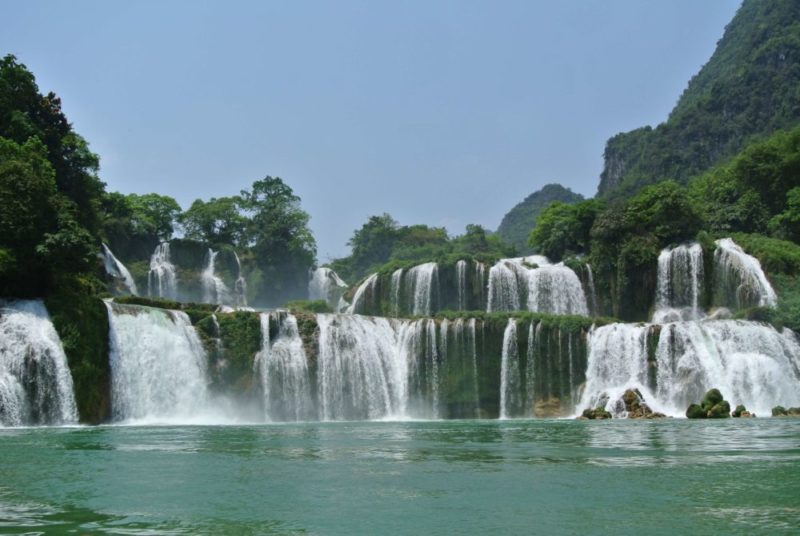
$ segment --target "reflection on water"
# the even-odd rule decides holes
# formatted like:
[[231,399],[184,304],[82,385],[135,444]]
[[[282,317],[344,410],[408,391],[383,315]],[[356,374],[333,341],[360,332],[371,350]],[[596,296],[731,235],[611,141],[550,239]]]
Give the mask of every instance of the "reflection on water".
[[198,533],[219,534],[309,532],[343,534],[366,532],[418,533],[497,532],[588,533],[604,526],[603,531],[634,534],[636,526],[648,526],[650,532],[788,533],[800,523],[796,500],[800,495],[800,420],[755,419],[702,422],[679,420],[639,422],[623,421],[597,422],[526,420],[497,421],[355,422],[247,426],[117,427],[0,430],[0,531],[108,532],[132,534]]

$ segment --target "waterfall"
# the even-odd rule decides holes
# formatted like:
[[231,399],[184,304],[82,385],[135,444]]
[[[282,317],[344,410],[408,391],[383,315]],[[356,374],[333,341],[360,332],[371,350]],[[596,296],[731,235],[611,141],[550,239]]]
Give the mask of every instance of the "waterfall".
[[591,301],[591,309],[590,313],[594,316],[600,316],[600,312],[598,306],[596,289],[593,276],[593,271],[591,265],[587,263],[585,266],[587,279]]
[[527,308],[531,311],[565,315],[567,314],[589,316],[588,308],[585,295],[579,279],[573,270],[560,263],[556,265],[546,265],[528,271],[528,291]]
[[163,242],[156,247],[150,261],[150,270],[148,274],[148,296],[153,297],[164,298],[173,300],[177,300],[177,283],[175,267],[170,260],[170,247],[169,242]]
[[114,421],[167,421],[190,422],[205,418],[209,405],[206,353],[186,313],[139,306],[121,305],[107,302],[110,328],[109,332],[112,400],[112,413]]
[[486,300],[486,282],[485,278],[486,274],[486,269],[485,264],[480,262],[476,262],[475,269],[475,281],[478,287],[479,303],[479,309],[489,306],[485,306]]
[[724,238],[716,241],[716,249],[714,255],[714,301],[715,305],[738,309],[756,306],[774,307],[777,302],[777,297],[771,285],[765,275],[758,260],[746,253],[731,238]]
[[662,250],[658,258],[656,309],[653,320],[659,322],[682,320],[696,320],[703,316],[699,304],[704,275],[703,254],[702,247],[696,242]]
[[522,269],[519,265],[513,262],[513,260],[506,259],[500,261],[491,267],[489,271],[489,288],[487,310],[489,312],[494,312],[499,311],[504,312],[517,311],[521,309],[520,300],[519,278],[518,274]]
[[102,257],[104,262],[104,266],[107,274],[116,280],[120,281],[124,286],[127,293],[133,295],[138,295],[138,291],[134,280],[130,273],[123,263],[116,258],[107,245],[102,243]]
[[236,305],[240,307],[247,307],[247,283],[242,273],[242,268],[240,260],[235,251],[233,253],[237,267],[237,278],[234,285],[234,289],[236,297]]
[[397,333],[388,319],[351,315],[331,315],[319,314],[317,318],[319,329],[319,354],[317,360],[318,399],[320,407],[320,417],[324,420],[399,418],[405,417],[408,394],[408,365],[399,352]]
[[[310,420],[316,417],[312,401],[308,361],[298,329],[297,320],[293,315],[283,312],[260,314],[262,334],[262,349],[257,355],[255,361],[256,370],[261,383],[266,417],[268,421],[299,421]],[[278,327],[276,337],[270,337],[270,315],[274,315]]]
[[201,279],[203,291],[203,299],[204,303],[217,304],[228,304],[232,303],[230,292],[228,288],[220,277],[216,275],[215,268],[215,264],[218,253],[209,248],[207,254],[207,264],[201,275]]
[[642,392],[650,405],[653,396],[648,383],[647,339],[650,326],[646,324],[626,324],[616,323],[593,329],[589,335],[589,352],[584,393],[579,404],[580,408],[593,408],[603,404],[616,417],[620,416],[618,408],[612,404],[620,399],[625,390],[637,388]]
[[572,270],[561,263],[553,265],[543,256],[532,256],[523,258],[502,259],[489,270],[489,295],[487,308],[488,312],[526,310],[543,313],[585,315],[589,314],[586,298],[580,280]]
[[[800,405],[800,346],[791,331],[779,332],[769,325],[737,320],[708,320],[704,321],[676,322],[657,326],[647,325],[613,324],[592,330],[589,341],[590,348],[586,387],[579,408],[586,408],[604,404],[608,410],[619,415],[622,410],[616,402],[627,388],[638,388],[652,410],[675,416],[682,416],[690,403],[698,402],[709,388],[718,388],[732,405],[742,404],[759,415],[767,416],[774,405]],[[659,337],[655,349],[648,355],[648,337]]]
[[404,272],[402,268],[396,270],[392,273],[390,285],[390,304],[391,314],[395,316],[400,316],[401,311],[400,294],[402,278]]
[[409,305],[408,310],[415,316],[428,316],[433,313],[438,304],[438,264],[431,262],[412,267],[406,274],[406,287],[409,298]]
[[378,273],[373,273],[366,279],[365,279],[357,289],[353,298],[352,304],[347,308],[346,312],[350,314],[356,314],[369,313],[372,303],[366,303],[369,301],[374,303],[375,295],[375,287],[378,281]]
[[335,271],[327,267],[320,267],[313,271],[310,278],[308,290],[310,300],[325,300],[333,310],[338,312],[342,307],[342,297],[348,286],[338,275]]
[[477,358],[477,346],[476,321],[473,317],[468,323],[470,335],[469,338],[470,343],[473,384],[475,412],[476,417],[480,416],[480,401],[479,378],[479,372]]
[[467,262],[464,260],[458,260],[455,266],[456,270],[457,298],[457,310],[463,311],[467,309],[467,303],[466,299],[467,295],[466,280]]
[[522,409],[520,368],[517,335],[517,325],[515,319],[509,319],[508,323],[504,332],[501,360],[500,412],[500,419],[506,419],[510,417],[519,415]]
[[35,424],[65,424],[77,422],[78,417],[74,395],[72,378],[61,342],[42,301],[21,301],[0,302],[0,426],[15,426]]

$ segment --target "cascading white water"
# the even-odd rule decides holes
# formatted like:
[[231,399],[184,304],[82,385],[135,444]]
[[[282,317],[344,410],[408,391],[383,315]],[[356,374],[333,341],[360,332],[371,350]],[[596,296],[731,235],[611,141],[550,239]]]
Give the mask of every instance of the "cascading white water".
[[504,332],[501,360],[500,412],[500,419],[505,419],[518,414],[522,406],[521,393],[521,381],[517,334],[517,325],[515,319],[509,319],[508,323]]
[[234,285],[234,289],[236,298],[236,305],[240,307],[247,307],[247,283],[242,271],[242,267],[238,255],[234,250],[233,254],[237,265],[237,278]]
[[311,272],[309,283],[308,292],[310,300],[324,300],[337,312],[341,309],[342,303],[342,296],[348,288],[347,284],[340,278],[336,272],[327,267],[321,267]]
[[656,397],[669,413],[681,415],[689,404],[699,402],[706,391],[712,387],[718,388],[732,405],[742,404],[759,416],[770,416],[771,408],[778,404],[792,406],[800,404],[800,347],[770,326],[754,322],[731,320],[701,322],[683,322],[663,326],[656,353],[658,369]]
[[398,335],[388,319],[353,315],[331,315],[319,314],[317,318],[319,329],[319,352],[317,362],[318,401],[320,408],[320,417],[325,420],[405,418],[408,398],[408,364],[401,356],[398,345]]
[[431,314],[436,304],[436,298],[434,294],[438,292],[438,264],[431,262],[415,266],[408,270],[406,274],[406,287],[409,300],[408,310],[415,316],[427,316]]
[[526,310],[545,313],[562,314],[589,315],[587,301],[580,280],[572,270],[561,263],[553,265],[543,256],[531,256],[523,258],[502,259],[491,268],[489,274],[489,295],[487,307],[488,312]]
[[[296,318],[292,315],[284,312],[260,314],[262,333],[262,350],[256,355],[255,366],[262,386],[265,414],[268,421],[298,421],[311,420],[317,416],[312,402],[310,378],[307,358],[299,332]],[[276,337],[270,337],[270,316],[274,316],[277,327]]]
[[768,416],[772,407],[779,404],[791,406],[800,404],[800,346],[791,332],[780,333],[770,326],[761,323],[733,320],[710,320],[668,323],[661,326],[654,361],[648,361],[647,342],[650,325],[613,324],[592,330],[589,340],[590,348],[586,387],[579,408],[594,407],[607,397],[609,411],[619,414],[621,410],[615,403],[627,388],[638,388],[652,410],[675,416],[683,416],[689,404],[699,402],[707,389],[718,388],[732,405],[742,404],[759,415]]
[[520,278],[518,273],[523,269],[517,264],[507,259],[500,261],[491,267],[489,271],[489,288],[487,308],[487,312],[504,312],[517,311],[521,309],[520,291],[518,282]]
[[479,293],[479,308],[483,308],[486,301],[486,265],[478,261],[475,265],[475,280],[478,287]]
[[401,268],[396,270],[392,274],[390,284],[390,302],[391,314],[399,317],[401,309],[400,293],[404,270]]
[[587,282],[589,289],[591,304],[591,309],[590,313],[595,316],[599,316],[600,312],[598,309],[597,296],[596,289],[594,281],[593,272],[591,265],[587,263],[585,265],[587,280]]
[[170,255],[170,247],[169,242],[163,242],[156,247],[150,261],[150,270],[148,274],[148,295],[152,297],[164,298],[173,300],[177,299],[177,281],[175,267],[171,262]]
[[364,313],[367,307],[367,299],[372,300],[374,297],[374,292],[378,279],[378,273],[373,273],[368,278],[363,281],[356,291],[351,305],[345,310],[349,314],[357,314]]
[[206,354],[196,333],[185,313],[138,306],[121,305],[107,302],[109,316],[110,358],[112,381],[112,414],[115,421],[193,422],[207,420],[209,412],[209,401]]
[[568,314],[588,316],[588,309],[585,295],[580,280],[573,270],[561,264],[555,265],[544,265],[528,271],[528,290],[527,309],[532,311],[563,315]]
[[138,290],[135,281],[130,273],[123,263],[116,258],[106,244],[102,244],[102,256],[106,273],[113,278],[121,282],[124,286],[129,295],[138,295]]
[[230,291],[221,278],[216,275],[215,266],[218,253],[220,253],[208,248],[206,266],[201,275],[201,280],[203,291],[203,299],[204,303],[217,304],[231,304],[232,302]]
[[716,249],[714,255],[714,304],[737,309],[755,306],[775,307],[777,301],[777,295],[765,275],[758,260],[746,253],[731,238],[724,238],[716,241]]
[[703,316],[699,303],[704,274],[703,253],[702,247],[697,243],[679,245],[674,248],[666,248],[661,251],[658,260],[656,310],[653,316],[653,322],[667,322],[679,320],[696,320]]
[[646,324],[628,324],[616,323],[592,329],[589,334],[589,352],[586,376],[586,385],[578,408],[594,408],[607,401],[606,409],[619,416],[619,408],[613,403],[620,399],[626,389],[640,389],[651,408],[661,411],[652,401],[654,397],[648,386],[647,339],[650,326]]
[[0,426],[13,426],[37,424],[67,424],[77,422],[78,417],[74,395],[72,378],[61,342],[42,301],[21,300],[0,303]]
[[456,270],[457,298],[457,308],[462,311],[467,309],[466,299],[467,295],[467,285],[466,281],[467,262],[464,260],[458,260],[455,266]]

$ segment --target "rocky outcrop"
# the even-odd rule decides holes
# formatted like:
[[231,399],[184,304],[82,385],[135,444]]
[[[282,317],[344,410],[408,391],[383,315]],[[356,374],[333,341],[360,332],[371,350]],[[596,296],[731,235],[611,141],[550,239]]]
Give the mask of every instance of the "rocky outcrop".
[[785,408],[781,406],[777,406],[772,409],[772,417],[800,417],[800,407],[795,407]]
[[695,404],[690,405],[686,413],[686,417],[690,419],[709,418],[728,418],[732,415],[729,402],[725,401],[723,396],[718,389],[711,389],[705,395],[702,401],[699,405]]
[[746,410],[745,406],[740,404],[741,405],[737,405],[733,412],[731,414],[732,417],[737,418],[749,418],[756,417],[756,415]]
[[643,397],[638,389],[627,389],[621,399],[625,406],[625,410],[629,419],[649,419],[666,418],[666,415],[658,412],[654,412],[645,402]]

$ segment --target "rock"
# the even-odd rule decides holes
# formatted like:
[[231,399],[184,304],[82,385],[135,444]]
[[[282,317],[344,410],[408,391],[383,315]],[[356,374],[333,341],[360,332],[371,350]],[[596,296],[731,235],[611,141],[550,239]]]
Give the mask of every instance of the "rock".
[[715,388],[708,391],[705,395],[701,403],[701,406],[708,411],[709,410],[724,400],[723,396],[718,389]]
[[627,389],[621,398],[621,399],[624,404],[628,419],[643,419],[666,418],[664,414],[655,412],[646,404],[642,395],[638,389]]
[[686,412],[686,417],[689,419],[701,419],[707,417],[707,413],[700,405],[696,404],[691,404],[688,408]]
[[745,406],[740,404],[741,405],[737,405],[733,412],[732,411],[731,416],[735,418],[739,418],[741,417],[743,413],[748,413],[749,416],[749,414],[746,409]]
[[754,418],[757,416],[753,413],[751,413],[746,411],[745,411],[740,414],[740,418]]
[[775,417],[788,417],[786,416],[796,417],[800,416],[800,407],[795,407],[785,408],[781,406],[777,406],[772,409],[772,416]]
[[585,420],[596,420],[611,419],[612,417],[611,413],[607,411],[602,407],[598,407],[594,409],[585,409],[579,419]]
[[727,401],[723,400],[716,404],[710,409],[707,412],[707,418],[729,418],[731,414],[730,404]]

